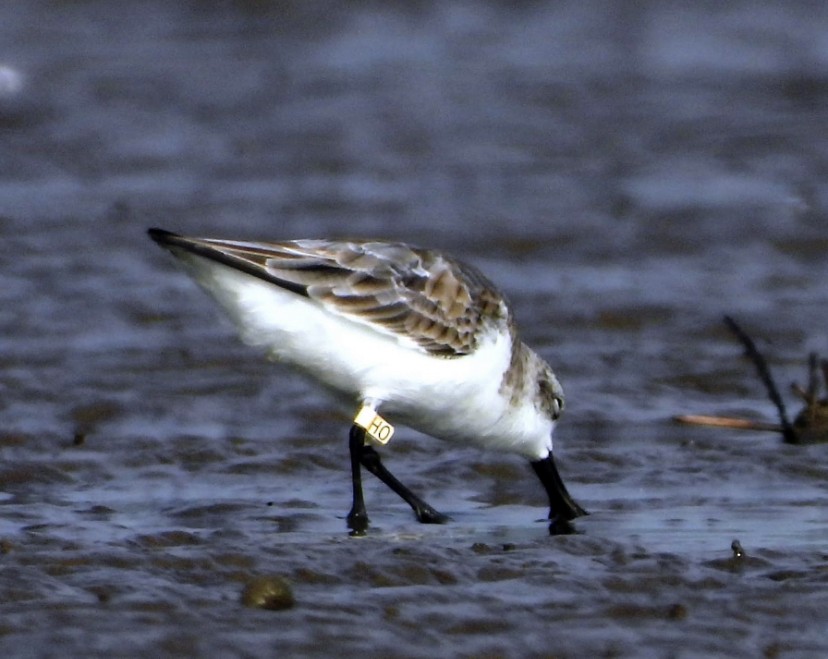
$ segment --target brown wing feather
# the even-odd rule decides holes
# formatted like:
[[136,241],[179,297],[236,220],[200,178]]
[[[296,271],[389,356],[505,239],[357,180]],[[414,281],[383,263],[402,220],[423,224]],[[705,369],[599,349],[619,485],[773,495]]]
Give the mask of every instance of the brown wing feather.
[[272,243],[254,243],[206,240],[201,242],[221,251],[225,259],[243,261],[248,272],[253,267],[267,280],[318,301],[333,312],[376,327],[401,338],[410,339],[429,353],[447,357],[457,357],[473,352],[488,322],[509,321],[509,311],[504,299],[487,279],[475,269],[452,260],[437,252],[413,248],[401,243],[309,240]]

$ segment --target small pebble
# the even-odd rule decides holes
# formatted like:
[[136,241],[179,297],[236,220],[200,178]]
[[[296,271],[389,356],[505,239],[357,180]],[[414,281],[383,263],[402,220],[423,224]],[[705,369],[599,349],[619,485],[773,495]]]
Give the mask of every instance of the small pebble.
[[242,592],[241,603],[246,607],[270,610],[285,610],[293,607],[295,602],[291,586],[285,579],[279,576],[271,575],[256,577],[249,581]]

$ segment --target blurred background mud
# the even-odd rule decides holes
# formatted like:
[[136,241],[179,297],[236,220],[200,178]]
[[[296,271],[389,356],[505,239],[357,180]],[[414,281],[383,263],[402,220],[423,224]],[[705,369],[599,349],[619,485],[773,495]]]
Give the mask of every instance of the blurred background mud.
[[[378,2],[17,0],[0,8],[0,651],[5,656],[435,656],[812,656],[828,653],[828,446],[784,446],[777,435],[671,425],[673,414],[700,412],[774,419],[760,382],[720,318],[731,313],[753,335],[781,383],[804,377],[807,352],[828,353],[828,6],[821,3],[539,2]],[[373,532],[365,540],[346,537],[348,497],[347,422],[317,388],[239,344],[212,304],[143,233],[154,224],[187,234],[234,238],[379,236],[445,249],[483,269],[512,299],[525,339],[552,363],[567,392],[567,411],[555,437],[560,467],[571,492],[593,515],[577,522],[578,536],[548,538],[544,494],[523,460],[459,449],[403,429],[384,453],[393,471],[454,521],[446,527],[420,527],[400,501],[372,479],[365,486]],[[734,558],[730,543],[738,537],[746,555]]]

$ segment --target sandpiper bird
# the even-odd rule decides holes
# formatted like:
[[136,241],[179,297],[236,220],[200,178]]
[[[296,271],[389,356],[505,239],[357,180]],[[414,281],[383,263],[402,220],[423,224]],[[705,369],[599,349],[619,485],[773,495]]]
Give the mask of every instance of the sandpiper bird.
[[303,240],[276,242],[254,242],[184,237],[161,229],[149,229],[150,238],[179,258],[192,276],[232,317],[244,342],[265,348],[272,358],[300,369],[346,399],[359,410],[350,429],[349,443],[354,501],[346,521],[353,534],[363,534],[369,525],[361,486],[361,466],[375,475],[410,505],[420,523],[443,523],[448,519],[408,489],[385,468],[374,446],[388,441],[394,429],[379,413],[432,436],[446,440],[515,453],[529,459],[549,498],[550,533],[571,532],[570,520],[587,513],[569,496],[552,457],[552,431],[565,405],[562,389],[550,367],[520,340],[507,301],[479,271],[440,253],[393,242],[366,240]]

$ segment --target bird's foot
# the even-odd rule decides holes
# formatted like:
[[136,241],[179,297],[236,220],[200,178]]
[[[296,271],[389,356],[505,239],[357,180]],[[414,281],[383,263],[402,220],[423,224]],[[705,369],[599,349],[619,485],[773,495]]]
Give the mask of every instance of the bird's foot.
[[549,527],[548,525],[549,535],[553,536],[566,535],[573,535],[579,533],[573,524],[565,518],[560,516],[549,517]]
[[450,521],[450,517],[439,512],[427,505],[423,505],[418,507],[415,511],[415,515],[420,523],[431,524],[444,524]]
[[351,530],[349,535],[356,537],[365,536],[369,525],[369,520],[367,514],[364,510],[351,510],[346,519],[347,527]]

